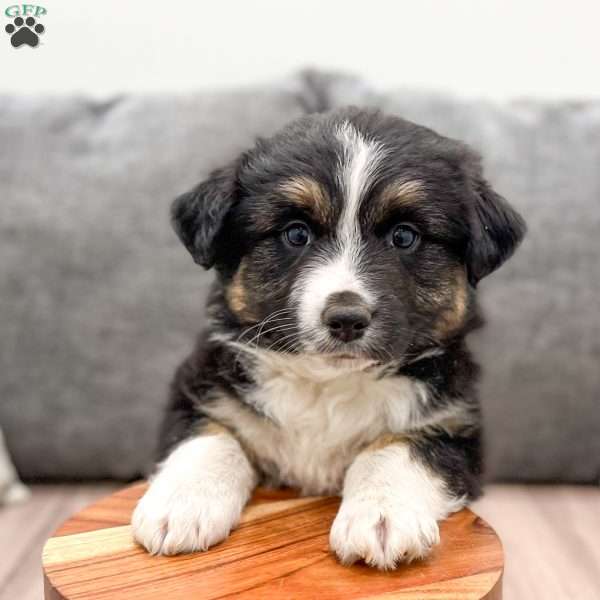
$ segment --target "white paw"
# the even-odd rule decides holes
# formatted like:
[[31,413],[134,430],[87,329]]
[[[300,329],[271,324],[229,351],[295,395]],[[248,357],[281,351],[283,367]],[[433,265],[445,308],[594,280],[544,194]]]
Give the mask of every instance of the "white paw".
[[229,486],[221,487],[217,484],[203,485],[197,482],[188,484],[176,483],[159,475],[139,502],[132,516],[132,527],[134,538],[152,554],[170,555],[205,550],[223,540],[228,536],[231,530],[238,522],[247,496],[243,493],[235,493]]
[[433,545],[439,543],[439,529],[435,518],[426,511],[418,511],[408,506],[396,505],[388,499],[366,498],[362,499],[350,498],[343,502],[332,526],[330,537],[330,546],[343,564],[351,564],[362,558],[367,564],[383,569],[393,569],[401,562],[406,562],[426,556]]

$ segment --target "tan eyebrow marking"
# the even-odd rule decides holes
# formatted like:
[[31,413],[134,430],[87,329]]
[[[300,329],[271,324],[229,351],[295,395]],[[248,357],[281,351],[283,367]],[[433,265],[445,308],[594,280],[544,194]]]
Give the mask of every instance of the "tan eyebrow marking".
[[387,212],[394,208],[413,205],[424,200],[427,196],[425,184],[420,180],[402,180],[400,179],[388,185],[381,194],[376,214],[377,218],[383,218]]
[[323,186],[313,179],[305,176],[297,176],[289,179],[283,182],[279,185],[279,190],[291,201],[301,207],[309,210],[316,219],[322,223],[326,223],[328,217],[331,209],[328,195]]

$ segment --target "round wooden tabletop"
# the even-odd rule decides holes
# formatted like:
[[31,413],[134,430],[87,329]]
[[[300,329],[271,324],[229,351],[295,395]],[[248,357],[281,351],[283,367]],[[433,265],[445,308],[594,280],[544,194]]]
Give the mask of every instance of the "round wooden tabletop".
[[172,557],[150,556],[133,541],[129,521],[134,506],[145,490],[145,484],[138,484],[122,490],[84,509],[64,523],[46,543],[43,555],[46,600],[79,599],[217,599],[232,598],[253,599],[329,599],[500,600],[503,568],[503,554],[500,540],[491,527],[467,508],[453,515],[441,525],[441,542],[427,560],[401,566],[393,572],[381,572],[362,564],[345,567],[339,564],[328,548],[329,529],[339,505],[338,498],[301,498],[288,491],[259,490],[245,511],[240,525],[227,540],[206,552]]

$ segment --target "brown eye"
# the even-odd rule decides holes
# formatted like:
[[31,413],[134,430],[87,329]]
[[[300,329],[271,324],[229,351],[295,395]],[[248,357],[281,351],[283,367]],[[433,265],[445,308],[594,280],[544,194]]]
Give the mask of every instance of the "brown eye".
[[298,222],[288,225],[283,234],[285,240],[290,246],[299,247],[307,246],[311,240],[311,235],[308,226],[303,223]]
[[394,247],[406,250],[411,248],[415,245],[419,238],[419,234],[412,226],[405,224],[399,224],[394,227],[391,233],[391,243]]

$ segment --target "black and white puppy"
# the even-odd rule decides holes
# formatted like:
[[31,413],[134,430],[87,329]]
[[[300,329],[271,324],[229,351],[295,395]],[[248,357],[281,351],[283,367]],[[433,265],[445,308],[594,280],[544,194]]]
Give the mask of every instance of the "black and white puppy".
[[132,519],[134,538],[152,553],[171,554],[204,550],[224,539],[238,522],[242,510],[257,483],[297,487],[303,494],[342,494],[342,505],[331,529],[330,546],[344,564],[362,559],[379,568],[393,568],[401,561],[424,557],[439,538],[437,522],[462,507],[481,492],[480,410],[474,387],[478,370],[465,344],[465,334],[480,324],[475,297],[475,285],[509,258],[525,232],[524,220],[484,181],[479,158],[467,146],[410,122],[378,112],[352,108],[300,118],[269,139],[265,139],[174,202],[171,215],[177,233],[198,264],[217,271],[208,303],[209,324],[193,352],[177,371],[162,434],[163,459]]

